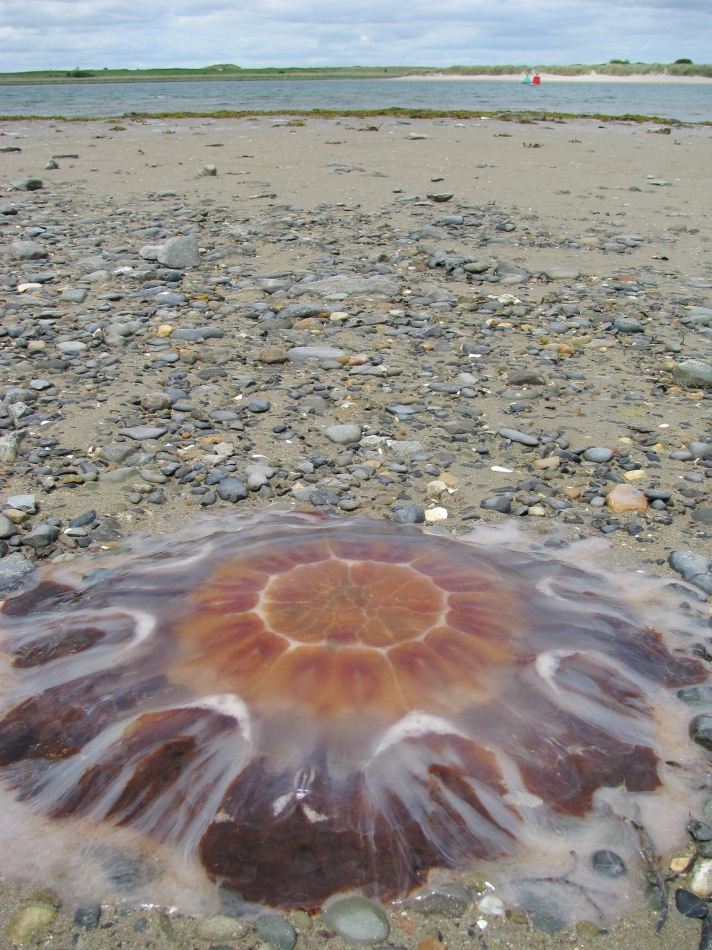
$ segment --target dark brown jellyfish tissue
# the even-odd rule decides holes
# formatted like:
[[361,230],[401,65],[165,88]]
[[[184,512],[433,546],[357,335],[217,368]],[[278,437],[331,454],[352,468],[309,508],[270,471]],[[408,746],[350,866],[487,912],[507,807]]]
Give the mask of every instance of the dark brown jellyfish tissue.
[[[467,883],[486,872],[505,901],[569,919],[601,916],[642,887],[641,827],[661,852],[678,844],[698,799],[705,754],[688,736],[690,710],[676,694],[708,682],[706,666],[693,655],[697,618],[670,604],[660,582],[638,575],[616,577],[582,560],[579,548],[551,547],[487,529],[463,539],[393,523],[282,512],[245,521],[212,521],[167,541],[137,544],[120,554],[47,568],[33,586],[7,600],[1,609],[0,722],[0,871],[105,894],[122,891],[138,899],[208,907],[218,883],[250,902],[285,908],[316,908],[334,894],[356,890],[382,900],[401,899],[436,881]],[[603,874],[601,854],[616,862],[617,874]]]

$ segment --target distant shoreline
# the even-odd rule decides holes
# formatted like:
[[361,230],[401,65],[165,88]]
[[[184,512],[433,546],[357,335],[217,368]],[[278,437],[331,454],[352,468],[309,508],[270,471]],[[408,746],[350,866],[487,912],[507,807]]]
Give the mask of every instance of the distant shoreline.
[[702,84],[712,83],[712,65],[676,64],[610,63],[566,66],[514,64],[498,66],[454,66],[438,68],[413,66],[276,68],[245,69],[231,64],[213,65],[200,68],[99,69],[91,68],[42,70],[0,73],[0,85],[65,85],[150,82],[221,82],[351,80],[447,81],[495,81],[520,82],[527,70],[533,75],[537,70],[543,82]]
[[[700,84],[707,85],[712,84],[712,77],[698,76],[676,76],[660,73],[652,73],[621,75],[613,75],[603,74],[592,71],[591,73],[576,75],[564,75],[552,73],[540,72],[542,83],[554,82],[601,83],[665,84],[678,85]],[[489,81],[522,82],[523,73],[517,74],[491,75],[487,74],[467,75],[444,73],[393,77],[393,81],[409,80],[414,81]]]

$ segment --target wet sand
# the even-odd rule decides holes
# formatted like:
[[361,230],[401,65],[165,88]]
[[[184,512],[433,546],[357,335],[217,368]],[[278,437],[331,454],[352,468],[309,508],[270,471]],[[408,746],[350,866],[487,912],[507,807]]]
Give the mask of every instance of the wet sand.
[[[509,517],[480,504],[513,485],[511,511],[528,531],[610,540],[610,564],[676,579],[666,562],[671,550],[709,555],[709,480],[703,460],[673,456],[712,434],[709,389],[674,377],[675,364],[712,361],[709,324],[690,321],[691,307],[711,307],[709,130],[580,120],[561,122],[360,119],[291,121],[231,119],[5,123],[0,144],[22,150],[2,153],[2,182],[37,176],[45,185],[36,193],[7,189],[1,201],[17,205],[17,215],[2,214],[2,393],[44,379],[29,415],[8,413],[4,434],[25,431],[19,456],[4,463],[2,497],[35,493],[38,512],[18,521],[19,541],[5,546],[32,563],[48,562],[85,553],[95,557],[130,533],[167,534],[199,514],[300,506],[390,518],[403,502],[448,515],[439,525],[461,534],[475,524]],[[659,936],[652,913],[636,909],[604,935],[581,930],[552,934],[469,910],[459,921],[392,912],[389,944],[415,949],[424,939],[457,948],[697,947],[700,923],[682,918],[673,907]],[[190,919],[107,906],[97,930],[78,930],[69,904],[28,945],[81,948],[208,947]],[[673,505],[615,516],[596,487],[607,483],[595,465],[557,455],[565,445],[615,448],[614,482],[668,491]],[[204,473],[225,468],[209,447],[228,442],[237,477],[249,461],[264,461],[277,471],[268,484],[234,504],[212,491]],[[201,264],[161,278],[150,248],[187,232],[200,247]],[[175,372],[184,372],[197,413],[140,401],[167,389]],[[520,499],[519,483],[541,475],[571,507],[551,508]],[[25,902],[45,899],[8,881],[0,891],[0,947],[11,915]],[[338,346],[349,358],[340,364],[291,362],[286,351],[295,346]],[[391,280],[360,293],[339,293],[338,282],[309,294],[309,275]],[[324,437],[329,425],[354,423],[370,441],[355,452]],[[332,475],[352,475],[345,492],[297,465],[318,455],[330,459]],[[300,948],[343,946],[321,926],[297,921]],[[171,460],[203,466],[197,481],[153,477]],[[351,466],[380,452],[378,474],[394,460],[406,469],[381,481]],[[381,440],[421,442],[427,462],[390,454]],[[40,242],[49,256],[21,261],[7,253],[12,240]],[[21,540],[49,518],[61,532],[44,545]],[[537,432],[535,450],[496,434],[503,428]],[[68,524],[91,508],[98,524],[81,535],[67,533]],[[127,462],[101,460],[102,446],[136,445]],[[218,336],[173,339],[174,332],[209,325],[223,330]],[[164,432],[136,441],[118,430],[156,423]],[[238,940],[212,941],[212,946],[256,947],[261,940],[251,931]],[[508,381],[525,368],[542,377],[543,383]],[[184,296],[178,303],[146,294],[152,287]],[[315,315],[279,314],[307,300]],[[88,291],[80,304],[66,296],[66,288]],[[254,398],[268,401],[268,409],[243,409]],[[464,269],[474,261],[488,264],[480,273]],[[457,381],[453,393],[430,384]],[[207,163],[218,173],[197,177]],[[429,487],[446,475],[445,489]]]

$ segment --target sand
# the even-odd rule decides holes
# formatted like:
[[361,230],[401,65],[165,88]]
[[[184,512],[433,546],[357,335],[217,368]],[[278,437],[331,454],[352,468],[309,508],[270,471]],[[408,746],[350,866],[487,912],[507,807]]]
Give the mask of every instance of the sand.
[[[711,404],[701,391],[672,386],[669,361],[693,357],[711,360],[709,332],[684,327],[685,305],[709,306],[711,197],[708,128],[679,128],[662,135],[658,126],[582,120],[522,124],[489,120],[395,122],[391,119],[310,120],[297,126],[271,119],[219,120],[207,119],[104,122],[21,121],[3,124],[0,146],[19,146],[22,152],[2,154],[2,181],[35,175],[44,181],[43,193],[74,200],[65,210],[76,238],[103,235],[95,220],[106,219],[105,247],[150,245],[154,237],[134,234],[139,224],[123,229],[116,209],[146,209],[151,223],[167,215],[168,205],[224,209],[198,226],[204,255],[232,241],[223,228],[283,216],[302,239],[277,240],[278,231],[252,235],[250,253],[243,243],[190,278],[197,287],[236,268],[255,275],[317,268],[326,251],[332,255],[335,270],[353,268],[355,260],[416,249],[392,262],[391,273],[420,294],[443,287],[467,301],[510,292],[527,309],[545,308],[564,287],[558,280],[473,285],[460,275],[453,280],[424,264],[438,249],[518,264],[534,275],[562,265],[581,273],[569,286],[580,288],[582,314],[597,300],[614,313],[652,318],[652,344],[640,352],[632,335],[605,336],[602,348],[587,348],[580,360],[551,349],[545,330],[513,325],[511,359],[519,366],[526,342],[536,342],[557,368],[581,374],[595,386],[566,393],[563,385],[546,408],[534,407],[530,423],[563,430],[570,444],[626,447],[637,425],[649,425],[662,441],[660,469],[646,472],[677,490],[696,469],[669,456],[686,441],[710,435]],[[460,921],[391,912],[391,945],[414,948],[425,938],[451,947],[514,948],[614,947],[629,950],[697,947],[700,922],[682,919],[672,906],[669,922],[657,936],[652,913],[635,907],[606,934],[592,936],[581,930],[552,935],[493,917],[479,930],[474,909]],[[275,443],[269,427],[284,417],[288,390],[303,380],[303,370],[287,362],[280,386],[270,382],[258,352],[267,344],[286,345],[279,331],[259,338],[260,324],[242,319],[239,307],[262,297],[277,310],[292,298],[265,295],[254,284],[229,296],[222,325],[245,334],[195,348],[198,362],[179,364],[188,371],[229,361],[230,375],[256,373],[259,393],[272,399],[269,422],[250,430],[253,456],[285,458],[287,467],[299,458],[299,444]],[[134,349],[113,349],[121,358],[103,390],[71,374],[61,377],[62,411],[45,431],[91,455],[93,446],[116,437],[109,410],[165,384],[165,371],[154,373],[142,339]],[[54,515],[65,523],[91,506],[114,517],[124,535],[136,530],[164,535],[199,511],[195,496],[170,494],[166,505],[137,505],[127,498],[128,486],[97,482],[72,487],[58,480],[43,494],[41,474],[6,469],[3,497],[22,491],[38,492],[44,518]],[[491,430],[504,425],[522,427],[529,415],[508,415],[505,375],[508,361],[461,359],[458,342],[472,337],[473,311],[454,306],[443,315],[455,333],[412,354],[397,339],[345,330],[339,340],[370,355],[385,353],[389,364],[411,375],[417,392],[419,363],[431,360],[443,374],[446,359],[460,363],[452,372],[491,373],[477,397]],[[40,931],[29,945],[91,948],[206,947],[187,920],[168,928],[159,912],[105,910],[105,928],[72,937],[71,906],[66,906],[53,925],[54,938]],[[622,530],[611,533],[611,564],[674,576],[664,563],[670,550],[688,549],[710,555],[709,536],[679,508],[669,525],[644,519],[646,544]],[[502,516],[479,510],[480,501],[505,480],[524,477],[518,445],[502,449],[491,439],[491,457],[475,473],[456,460],[449,469],[458,483],[445,526],[464,531],[470,509],[495,522]],[[398,237],[492,199],[516,221],[516,231],[498,233],[511,243],[483,246],[452,233],[399,246]],[[134,290],[127,277],[110,275],[122,260],[107,262],[108,276],[85,282],[66,249],[54,247],[49,265],[58,273],[50,288],[88,286],[85,310],[95,311],[109,289]],[[338,416],[299,419],[313,452],[323,446],[323,427],[365,416],[368,398],[383,414],[378,382],[366,375],[364,388]],[[602,250],[590,228],[600,224],[605,232],[641,235],[642,244],[624,254]],[[29,892],[9,882],[0,887],[0,947],[9,918]],[[388,516],[390,502],[364,487],[359,510],[376,517]],[[298,948],[342,947],[341,940],[320,935],[318,927],[301,935]],[[17,282],[47,262],[13,263],[5,253],[1,267]],[[16,362],[2,367],[2,387],[33,377],[28,365]],[[293,222],[318,217],[321,202],[343,216],[343,225]],[[386,315],[403,309],[403,299],[361,303],[367,311]],[[319,344],[329,343],[326,323],[293,328]],[[428,509],[427,478],[409,488],[413,500]],[[4,246],[21,233],[20,214],[0,231]],[[633,77],[544,77],[546,81],[630,81]],[[0,305],[22,310],[22,298],[8,284]],[[405,424],[401,438],[430,439],[434,425],[414,432]],[[449,202],[416,205],[432,192],[453,192]],[[631,276],[650,281],[629,295],[620,289]],[[352,313],[359,309],[354,297],[326,304]],[[389,236],[381,240],[372,233],[373,222],[390,224]],[[585,516],[583,527],[563,527],[565,532],[597,533]],[[709,504],[709,480],[698,486],[702,508]],[[258,938],[249,934],[229,946],[255,947]],[[31,200],[32,194],[7,190],[4,200]],[[527,525],[555,529],[553,521],[531,517]],[[195,177],[208,162],[217,166],[217,176]],[[243,505],[269,507],[273,500],[254,496]],[[110,312],[134,305],[127,298],[109,302]],[[78,158],[59,158],[56,171],[44,167],[53,154]],[[180,320],[165,314],[149,326]],[[7,312],[1,322],[7,327],[19,318]],[[139,917],[148,918],[144,930],[133,928]],[[73,223],[84,215],[95,219],[85,225]],[[165,190],[176,195],[155,200]]]

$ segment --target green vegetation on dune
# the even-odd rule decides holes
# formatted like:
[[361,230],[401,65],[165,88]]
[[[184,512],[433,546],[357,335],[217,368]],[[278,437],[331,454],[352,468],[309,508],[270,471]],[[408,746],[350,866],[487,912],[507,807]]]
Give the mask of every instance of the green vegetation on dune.
[[297,67],[245,69],[233,64],[216,64],[200,68],[183,68],[177,67],[142,69],[118,69],[79,67],[69,70],[44,70],[9,73],[0,73],[0,84],[88,83],[154,81],[278,80],[311,79],[375,79],[446,75],[459,76],[515,76],[527,70],[543,72],[563,76],[582,76],[594,72],[598,75],[617,77],[644,75],[699,77],[712,78],[712,65],[697,65],[685,60],[679,60],[672,64],[651,64],[614,61],[604,64],[545,65],[453,66],[444,68],[396,66],[372,67]]

